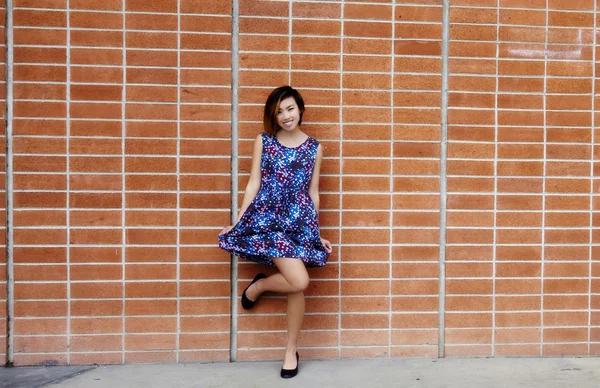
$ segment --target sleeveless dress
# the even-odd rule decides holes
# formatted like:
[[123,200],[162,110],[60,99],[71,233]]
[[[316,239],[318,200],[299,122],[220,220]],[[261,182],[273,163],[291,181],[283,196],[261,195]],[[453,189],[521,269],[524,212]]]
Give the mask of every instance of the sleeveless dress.
[[302,260],[307,267],[320,267],[325,265],[329,255],[319,239],[318,215],[308,191],[319,143],[316,139],[309,137],[300,146],[292,148],[283,146],[276,137],[263,132],[261,135],[263,144],[261,163],[261,188],[237,224],[227,233],[219,236],[219,247],[235,255],[256,263],[274,266],[272,258],[294,258]]

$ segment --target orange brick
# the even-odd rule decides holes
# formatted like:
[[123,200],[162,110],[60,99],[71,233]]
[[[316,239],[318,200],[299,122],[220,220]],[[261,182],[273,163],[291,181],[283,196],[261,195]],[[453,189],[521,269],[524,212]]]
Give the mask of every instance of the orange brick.
[[96,12],[92,13],[88,12],[71,12],[70,13],[70,28],[88,28],[111,29],[122,29],[122,18],[115,17],[115,15],[111,13],[106,13]]
[[34,353],[38,352],[41,353],[62,352],[66,351],[67,343],[67,336],[44,336],[42,337],[17,337],[14,342],[15,352],[22,353],[27,352]]
[[164,0],[153,4],[149,4],[142,0],[130,0],[127,4],[126,9],[127,11],[138,12],[157,12],[172,13],[177,12],[177,2],[173,0]]
[[41,302],[37,301],[15,301],[15,315],[21,317],[66,317],[67,313],[67,301],[45,301]]
[[85,265],[72,265],[70,271],[70,279],[75,281],[90,280],[118,280],[122,279],[122,270],[121,265],[101,265],[97,266]]
[[108,282],[88,283],[82,282],[84,283],[75,283],[71,284],[71,297],[74,298],[122,298],[122,285],[118,282]]
[[387,328],[389,324],[389,319],[386,314],[377,315],[365,314],[356,315],[348,314],[344,314],[342,317],[342,323],[341,321],[342,328],[346,329],[367,328],[372,329],[383,328]]
[[70,344],[70,349],[75,352],[90,351],[120,351],[122,347],[122,338],[119,334],[118,336],[72,336]]
[[66,334],[66,319],[38,319],[34,320],[28,319],[16,319],[14,323],[15,327],[15,335],[20,336],[30,334],[36,335],[45,334],[49,335]]
[[74,9],[80,9],[103,10],[109,10],[118,11],[122,9],[122,3],[118,0],[107,0],[100,2],[91,2],[84,0],[70,0],[70,6]]
[[156,298],[167,297],[175,297],[177,294],[176,290],[176,286],[173,282],[147,283],[130,283],[126,283],[125,292],[126,297],[131,298],[135,298],[152,297]]
[[[121,301],[105,300],[92,301],[82,300],[73,300],[71,303],[71,316],[75,317],[78,316],[92,316],[96,317],[109,316],[118,316],[122,314],[123,310],[123,304]],[[105,327],[108,333],[111,330],[107,327]]]
[[127,14],[126,21],[126,28],[129,30],[161,30],[165,31],[172,30],[177,30],[177,15],[142,14],[131,14]]
[[177,302],[174,300],[159,300],[153,299],[152,301],[146,300],[132,300],[130,299],[125,302],[125,311],[128,316],[139,315],[174,315],[177,311]]
[[62,265],[58,265],[32,266],[28,265],[24,266],[20,265],[15,265],[14,270],[14,277],[16,281],[66,281],[67,275],[66,266]]
[[30,283],[32,284],[17,283],[14,287],[14,297],[17,299],[66,299],[66,283]]

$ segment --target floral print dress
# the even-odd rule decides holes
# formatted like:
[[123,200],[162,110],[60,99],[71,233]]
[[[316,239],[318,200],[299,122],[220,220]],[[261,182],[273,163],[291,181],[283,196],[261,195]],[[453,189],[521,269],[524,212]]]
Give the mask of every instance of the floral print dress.
[[272,258],[294,258],[302,260],[307,267],[324,266],[329,255],[320,240],[317,212],[308,191],[316,158],[319,142],[310,136],[298,147],[285,147],[273,136],[263,132],[261,135],[263,144],[261,163],[261,188],[239,221],[229,232],[219,236],[219,247],[242,258],[265,265],[274,266]]

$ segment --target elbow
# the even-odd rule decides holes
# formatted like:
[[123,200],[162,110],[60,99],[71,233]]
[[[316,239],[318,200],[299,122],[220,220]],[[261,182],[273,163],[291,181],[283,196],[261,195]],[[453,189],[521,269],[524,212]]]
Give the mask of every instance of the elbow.
[[252,180],[251,180],[247,183],[246,188],[246,192],[256,193],[259,191],[260,187],[260,182],[255,182]]
[[318,211],[320,205],[320,201],[319,194],[320,193],[316,192],[309,191],[309,194],[315,208]]

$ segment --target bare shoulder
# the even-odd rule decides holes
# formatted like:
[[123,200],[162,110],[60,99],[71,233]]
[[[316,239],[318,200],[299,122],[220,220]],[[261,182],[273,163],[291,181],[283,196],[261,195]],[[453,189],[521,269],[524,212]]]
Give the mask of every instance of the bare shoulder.
[[262,150],[263,142],[262,135],[260,134],[256,136],[254,143],[254,149],[257,150]]
[[317,149],[317,154],[318,156],[322,156],[323,154],[323,145],[320,143],[319,142]]

